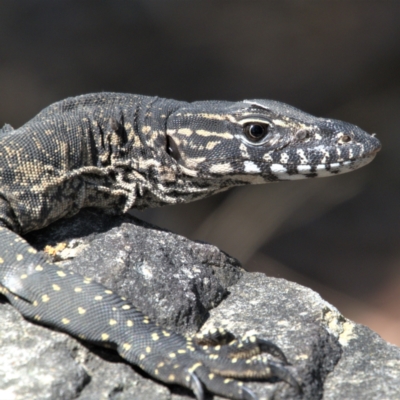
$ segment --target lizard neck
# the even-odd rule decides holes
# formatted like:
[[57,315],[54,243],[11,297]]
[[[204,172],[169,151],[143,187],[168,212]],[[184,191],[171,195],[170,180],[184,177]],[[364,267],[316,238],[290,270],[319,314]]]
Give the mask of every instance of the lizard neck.
[[[131,208],[141,209],[188,202],[210,196],[231,186],[222,179],[211,179],[197,176],[197,171],[188,169],[176,162],[168,152],[167,123],[169,116],[187,103],[153,97],[137,96],[135,103],[122,107],[117,106],[111,110],[109,115],[94,115],[90,118],[98,125],[94,142],[96,146],[96,164],[102,169],[110,173],[106,175],[108,183],[96,184],[96,190],[101,190],[106,186],[115,194],[113,208],[125,212]],[[98,204],[98,196],[88,196],[88,200],[85,206],[91,206],[89,198],[95,199],[93,205]],[[110,203],[106,202],[109,209]]]

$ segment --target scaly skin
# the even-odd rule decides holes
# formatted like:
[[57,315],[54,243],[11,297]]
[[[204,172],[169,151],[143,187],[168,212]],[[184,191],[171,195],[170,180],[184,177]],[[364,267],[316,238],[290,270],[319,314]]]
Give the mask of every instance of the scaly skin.
[[[83,207],[98,207],[111,214],[124,213],[133,207],[141,209],[198,200],[234,186],[333,175],[353,170],[370,162],[380,148],[380,141],[353,125],[338,121],[314,117],[282,103],[266,100],[249,100],[234,103],[219,101],[196,102],[192,103],[126,94],[100,93],[71,98],[51,105],[16,131],[7,124],[0,133],[0,290],[25,317],[55,327],[87,341],[114,347],[129,362],[138,366],[155,378],[167,383],[175,383],[191,388],[198,399],[203,399],[203,384],[211,392],[234,399],[256,399],[255,395],[236,379],[278,377],[296,388],[300,386],[286,368],[286,357],[273,343],[253,337],[236,340],[217,346],[203,346],[204,338],[188,339],[158,327],[121,297],[95,282],[49,263],[19,236],[41,228],[61,218],[74,215]],[[264,351],[272,354],[278,362],[266,361],[260,356]],[[219,336],[227,337],[220,333],[208,341],[215,345]]]

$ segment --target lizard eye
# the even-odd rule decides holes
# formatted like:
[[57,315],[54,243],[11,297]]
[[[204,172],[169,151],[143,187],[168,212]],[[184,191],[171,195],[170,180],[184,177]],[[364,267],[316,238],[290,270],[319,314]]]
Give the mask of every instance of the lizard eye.
[[269,126],[268,124],[261,124],[259,123],[255,124],[249,123],[244,126],[244,132],[248,140],[252,142],[258,142],[261,140],[268,134]]

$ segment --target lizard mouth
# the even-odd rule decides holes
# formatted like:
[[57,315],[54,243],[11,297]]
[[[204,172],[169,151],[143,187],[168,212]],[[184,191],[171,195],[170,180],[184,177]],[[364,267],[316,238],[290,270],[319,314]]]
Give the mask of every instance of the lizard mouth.
[[[328,177],[333,175],[346,173],[362,167],[370,163],[381,149],[381,145],[378,139],[374,136],[367,135],[368,140],[348,146],[325,148],[317,147],[313,149],[301,149],[297,150],[297,160],[289,160],[280,164],[279,160],[272,160],[267,168],[267,172],[273,179],[282,180],[292,180],[317,177]],[[333,160],[340,158],[337,162]]]
[[362,167],[371,162],[376,157],[376,152],[374,152],[365,157],[356,159],[339,162],[312,165],[304,164],[295,165],[287,164],[270,164],[270,174],[282,180],[292,180],[319,177],[326,177],[338,174],[346,173]]

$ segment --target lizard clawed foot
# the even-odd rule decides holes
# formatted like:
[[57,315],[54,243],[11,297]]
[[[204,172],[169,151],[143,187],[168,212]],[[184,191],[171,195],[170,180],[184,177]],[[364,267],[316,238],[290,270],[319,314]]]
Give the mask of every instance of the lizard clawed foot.
[[[233,334],[222,329],[214,329],[202,334],[198,334],[192,339],[197,351],[192,355],[201,361],[201,368],[196,368],[195,373],[211,392],[217,393],[235,399],[256,399],[257,397],[237,379],[254,379],[277,378],[287,383],[300,393],[302,388],[286,366],[289,365],[286,357],[280,348],[270,341],[252,336],[236,339]],[[263,355],[265,352],[278,360],[277,363]]]
[[202,386],[204,384],[209,392],[218,394],[231,399],[240,400],[258,400],[258,398],[250,389],[243,385],[243,382],[238,381],[211,373],[205,366],[200,366],[191,375],[191,383],[190,387],[193,391],[197,400],[204,400],[204,392]]
[[232,358],[247,358],[265,353],[269,354],[279,360],[285,365],[289,365],[286,356],[280,348],[272,342],[268,340],[259,338],[253,335],[240,338],[236,338],[232,333],[221,328],[217,329],[213,329],[204,333],[199,333],[195,335],[193,339],[196,344],[206,351],[220,350],[220,346],[229,345],[223,349],[225,356]]

